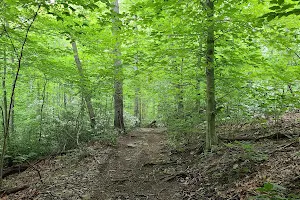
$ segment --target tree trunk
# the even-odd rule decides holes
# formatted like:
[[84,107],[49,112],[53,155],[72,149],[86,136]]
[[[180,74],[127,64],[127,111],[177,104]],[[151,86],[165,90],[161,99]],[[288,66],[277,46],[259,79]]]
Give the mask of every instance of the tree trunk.
[[88,88],[85,87],[84,84],[86,81],[83,70],[81,62],[79,58],[77,46],[75,41],[72,41],[72,47],[74,55],[74,57],[79,74],[81,78],[81,91],[84,97],[86,104],[90,120],[90,124],[92,129],[94,130],[96,125],[96,122],[94,110],[92,105],[91,96],[89,91]]
[[[9,134],[10,129],[9,128],[12,111],[14,103],[14,98],[17,81],[18,79],[22,61],[24,48],[27,41],[29,32],[32,26],[35,21],[39,11],[41,7],[41,3],[40,5],[39,3],[38,8],[33,17],[30,24],[28,25],[25,36],[20,49],[20,53],[18,57],[18,66],[16,72],[15,77],[13,80],[9,104],[9,107],[8,104],[7,97],[3,105],[7,108],[2,108],[3,128],[3,141],[2,152],[0,158],[0,187],[2,186],[3,178],[2,180],[3,170],[4,158],[6,151],[7,142],[7,138]],[[10,37],[9,33],[7,30],[6,25],[3,26],[5,34],[9,37]],[[13,43],[11,44],[16,54],[17,54],[16,49]],[[3,88],[5,88],[5,80],[4,78],[3,83],[4,83]],[[6,52],[4,52],[5,58],[4,60],[6,60]],[[6,96],[6,90],[4,90],[5,92],[4,96]],[[6,68],[5,64],[4,63],[4,68]],[[3,77],[5,77],[4,74]]]
[[3,97],[3,107],[1,107],[2,111],[2,115],[3,123],[2,122],[3,128],[3,143],[2,148],[0,166],[1,164],[0,173],[0,177],[1,183],[0,181],[0,186],[2,186],[3,169],[4,161],[4,156],[6,151],[7,141],[9,129],[9,121],[8,123],[9,118],[8,111],[8,107],[7,92],[6,85],[7,63],[7,58],[6,49],[4,46],[3,57],[3,62],[4,60],[3,69],[2,83]]
[[183,68],[184,60],[182,57],[180,68],[178,69],[177,67],[177,73],[179,73],[180,77],[180,79],[177,85],[176,84],[177,93],[176,97],[177,101],[177,114],[179,118],[183,118],[184,114],[184,106],[183,102],[184,100],[183,94],[184,96],[183,86],[184,88],[183,83]]
[[112,30],[113,34],[116,38],[116,43],[114,53],[115,57],[114,64],[115,72],[114,93],[114,126],[116,130],[120,133],[125,133],[125,129],[123,113],[124,106],[123,103],[123,73],[121,57],[120,49],[119,32],[120,28],[119,27],[120,21],[118,16],[119,12],[119,2],[120,1],[116,0],[115,3],[113,11],[114,13],[112,21],[113,25]]
[[[11,123],[10,128],[11,130],[10,134],[13,134],[15,131],[15,114],[14,109],[15,103],[14,103],[15,101],[15,97],[13,97],[12,102],[11,118]],[[11,56],[11,61],[13,67],[14,61],[15,63],[14,55],[13,53]],[[16,74],[12,73],[12,79],[16,76],[14,75]],[[12,66],[12,71],[14,71],[14,69]],[[13,85],[12,86],[13,88]]]
[[135,89],[135,94],[134,109],[134,116],[140,120],[136,123],[137,128],[138,126],[139,128],[141,123],[140,118],[140,95],[139,97],[140,93],[140,89],[138,88]]
[[207,32],[207,42],[206,63],[206,69],[207,87],[206,91],[207,99],[207,108],[206,112],[207,116],[207,122],[206,143],[206,150],[210,150],[213,144],[214,145],[218,143],[217,139],[215,127],[215,119],[216,111],[215,113],[216,108],[215,95],[215,89],[214,70],[215,66],[214,65],[214,45],[215,47],[214,40],[214,2],[211,0],[206,0],[207,12],[207,16],[209,24],[209,26]]
[[43,86],[42,99],[42,104],[40,108],[40,124],[39,137],[39,141],[41,141],[42,137],[43,127],[44,115],[43,117],[44,112],[43,114],[45,102],[46,91],[47,83],[48,81],[46,77],[45,76],[45,81]]
[[201,86],[200,88],[201,84],[201,74],[200,74],[202,59],[203,54],[202,49],[202,44],[200,38],[199,40],[199,50],[197,66],[196,71],[196,95],[195,110],[196,110],[198,114],[200,114],[201,102],[200,104],[201,98],[201,90],[200,92]]

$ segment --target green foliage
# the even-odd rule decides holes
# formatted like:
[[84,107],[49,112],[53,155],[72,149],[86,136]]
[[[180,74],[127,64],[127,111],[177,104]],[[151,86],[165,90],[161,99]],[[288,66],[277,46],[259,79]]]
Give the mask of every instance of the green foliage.
[[262,152],[257,151],[253,145],[253,144],[245,142],[241,142],[235,141],[234,143],[230,143],[226,144],[227,147],[232,148],[237,148],[237,149],[242,151],[240,155],[240,159],[243,161],[245,161],[260,162],[264,161],[268,159],[268,155]]
[[300,198],[300,197],[295,195],[289,194],[287,196],[287,189],[277,184],[268,182],[261,187],[256,190],[260,193],[262,194],[257,196],[251,198],[251,199],[264,200],[295,200]]

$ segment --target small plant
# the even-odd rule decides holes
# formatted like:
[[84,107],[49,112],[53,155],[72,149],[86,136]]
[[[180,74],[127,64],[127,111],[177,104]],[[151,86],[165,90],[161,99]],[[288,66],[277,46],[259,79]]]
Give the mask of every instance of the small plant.
[[254,149],[254,148],[253,144],[249,143],[239,142],[235,141],[237,142],[226,144],[227,147],[232,148],[237,147],[235,148],[242,149],[243,153],[242,152],[241,158],[244,160],[248,160],[256,162],[259,162],[264,161],[268,159],[268,156],[265,154]]
[[261,200],[295,200],[300,198],[299,196],[293,195],[292,194],[286,195],[286,188],[274,183],[267,182],[261,187],[256,190],[261,194],[250,199]]

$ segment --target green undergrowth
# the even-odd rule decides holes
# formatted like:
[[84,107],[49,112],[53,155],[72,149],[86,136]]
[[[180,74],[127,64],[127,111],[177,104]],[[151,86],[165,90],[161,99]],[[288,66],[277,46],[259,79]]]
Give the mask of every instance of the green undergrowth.
[[289,191],[284,187],[275,183],[266,182],[262,187],[261,187],[257,189],[257,193],[258,191],[260,194],[254,197],[249,198],[252,200],[299,200],[300,198],[300,196],[298,195],[293,194],[289,194]]

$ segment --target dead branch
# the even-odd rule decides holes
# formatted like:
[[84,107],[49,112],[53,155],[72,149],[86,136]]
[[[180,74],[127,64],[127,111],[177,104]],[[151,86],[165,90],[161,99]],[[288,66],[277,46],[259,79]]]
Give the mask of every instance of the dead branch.
[[23,172],[24,171],[30,166],[28,165],[20,165],[18,166],[14,166],[7,168],[3,170],[2,178],[4,178],[10,175]]
[[288,139],[286,138],[290,139],[292,138],[291,136],[283,133],[274,133],[269,135],[258,137],[248,137],[244,136],[240,137],[239,136],[231,138],[221,137],[223,136],[218,136],[219,139],[225,141],[229,142],[240,141],[257,141],[265,139],[275,140],[282,139]]
[[20,191],[24,190],[30,187],[28,186],[30,185],[24,185],[24,186],[12,188],[8,189],[0,190],[0,197],[4,197],[3,196],[19,192]]
[[175,174],[173,174],[162,178],[160,179],[166,182],[168,182],[174,180],[176,178],[184,178],[188,177],[188,174],[184,172],[180,172]]
[[154,121],[153,121],[145,127],[149,128],[157,128],[156,121],[155,119]]
[[274,150],[274,151],[271,152],[271,154],[273,154],[277,152],[280,152],[287,148],[296,144],[299,144],[299,141],[295,140],[293,140],[293,141],[287,144],[282,145]]
[[40,171],[32,164],[28,161],[27,160],[25,161],[29,164],[27,165],[31,165],[29,166],[34,169],[36,171],[37,171],[39,178],[41,183],[43,183]]

